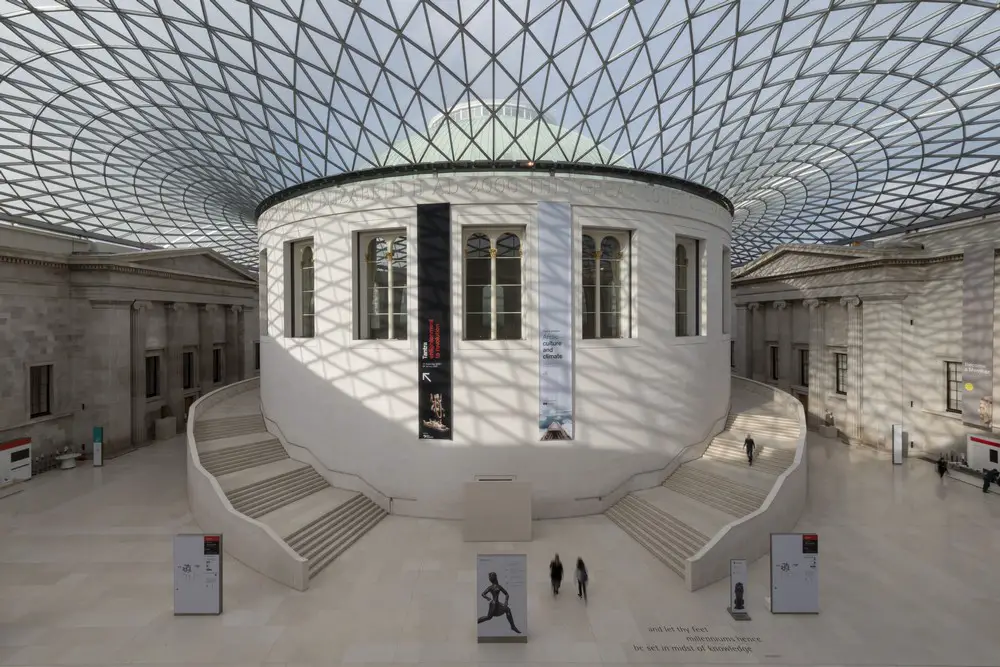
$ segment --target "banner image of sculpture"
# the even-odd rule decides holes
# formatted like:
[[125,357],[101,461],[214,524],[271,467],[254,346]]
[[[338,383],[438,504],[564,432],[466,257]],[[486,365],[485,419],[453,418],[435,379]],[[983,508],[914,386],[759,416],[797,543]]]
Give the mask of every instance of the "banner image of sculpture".
[[962,417],[965,424],[983,428],[991,428],[993,421],[993,352],[994,302],[994,248],[990,243],[981,247],[969,247],[964,249],[963,268],[963,309],[962,330],[963,352],[962,380],[963,386]]
[[526,554],[505,554],[487,555],[479,554],[477,560],[477,636],[480,641],[498,640],[525,640],[527,633]]
[[539,359],[539,427],[541,440],[573,440],[573,395],[572,276],[572,218],[569,204],[562,203],[540,202],[538,206],[538,253],[542,274],[539,283],[539,328],[540,332]]

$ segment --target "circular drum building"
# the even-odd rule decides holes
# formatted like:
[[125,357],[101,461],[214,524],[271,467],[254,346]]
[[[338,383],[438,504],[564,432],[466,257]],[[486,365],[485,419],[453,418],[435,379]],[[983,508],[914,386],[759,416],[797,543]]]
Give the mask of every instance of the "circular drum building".
[[[393,513],[454,519],[462,516],[464,484],[479,479],[511,478],[532,484],[534,515],[539,518],[595,513],[614,490],[656,485],[684,448],[703,442],[724,426],[730,394],[729,280],[732,207],[724,197],[706,188],[658,175],[611,167],[610,152],[529,109],[508,103],[465,104],[430,122],[426,139],[407,139],[393,146],[383,168],[338,176],[277,194],[261,204],[258,218],[262,296],[261,395],[263,412],[289,444],[309,451],[321,467],[351,476],[393,499]],[[485,159],[484,140],[513,147]]]

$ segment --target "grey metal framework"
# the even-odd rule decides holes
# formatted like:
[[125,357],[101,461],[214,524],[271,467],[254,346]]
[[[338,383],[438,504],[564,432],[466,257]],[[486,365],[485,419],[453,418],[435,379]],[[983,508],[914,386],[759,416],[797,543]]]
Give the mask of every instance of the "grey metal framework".
[[[1000,10],[994,1],[720,0],[101,0],[0,0],[0,219],[38,226],[56,226],[139,244],[210,247],[251,266],[255,261],[255,209],[266,197],[300,183],[352,171],[425,162],[511,159],[596,163],[663,174],[705,185],[726,195],[736,205],[733,262],[741,264],[779,243],[836,242],[1000,207]],[[490,100],[486,113],[509,131],[476,134],[448,110]],[[548,122],[561,135],[540,148],[538,124]],[[500,117],[504,103],[538,112]]]

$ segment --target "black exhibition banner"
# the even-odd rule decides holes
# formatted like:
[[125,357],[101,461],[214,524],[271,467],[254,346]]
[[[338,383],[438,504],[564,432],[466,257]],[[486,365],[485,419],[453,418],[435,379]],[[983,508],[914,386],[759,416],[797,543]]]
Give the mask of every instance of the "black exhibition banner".
[[452,352],[451,331],[452,309],[451,258],[450,254],[451,234],[450,205],[446,204],[417,205],[417,277],[419,344],[418,380],[419,388],[419,434],[422,439],[452,440]]

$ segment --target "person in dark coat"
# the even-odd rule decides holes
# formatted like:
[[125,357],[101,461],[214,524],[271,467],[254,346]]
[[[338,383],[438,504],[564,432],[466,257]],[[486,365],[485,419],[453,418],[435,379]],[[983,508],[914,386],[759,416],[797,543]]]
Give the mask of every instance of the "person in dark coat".
[[943,480],[944,475],[947,473],[948,467],[945,457],[941,455],[937,463],[937,470],[939,477]]
[[550,578],[554,595],[558,595],[563,575],[563,565],[557,553],[550,564]]
[[581,597],[585,602],[587,599],[587,584],[589,577],[586,566],[581,558],[578,558],[576,566],[576,578],[578,585],[578,597]]
[[752,466],[753,462],[753,458],[755,450],[755,443],[750,433],[747,433],[746,437],[744,441],[744,447],[746,451],[748,458],[749,465]]
[[985,493],[989,492],[990,485],[997,482],[997,479],[1000,478],[1000,472],[996,469],[992,469],[994,470],[984,471],[983,481],[984,479],[983,488],[983,492]]

